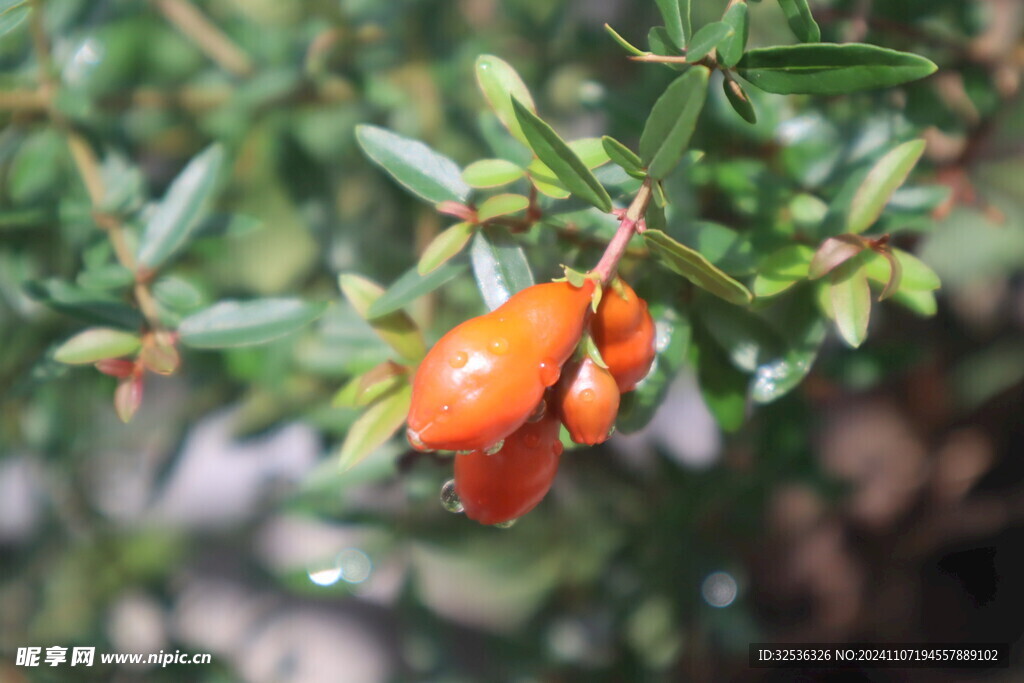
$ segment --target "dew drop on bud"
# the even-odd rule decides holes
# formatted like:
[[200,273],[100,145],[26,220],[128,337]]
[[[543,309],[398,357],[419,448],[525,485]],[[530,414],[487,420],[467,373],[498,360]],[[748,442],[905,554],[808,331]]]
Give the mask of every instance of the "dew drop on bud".
[[507,529],[512,527],[518,520],[515,518],[502,522],[497,523],[493,525],[496,528],[503,529]]
[[540,378],[544,386],[552,386],[558,381],[560,374],[560,368],[556,362],[551,359],[546,359],[541,362],[539,367],[540,373]]
[[447,421],[450,417],[451,406],[447,404],[443,404],[440,408],[439,412],[435,418],[436,422],[443,422]]
[[581,391],[579,397],[581,401],[589,403],[594,401],[596,397],[594,390],[588,388]]
[[552,452],[555,456],[559,456],[563,453],[564,447],[560,441],[556,441],[552,448]]
[[429,450],[421,439],[416,431],[411,428],[408,428],[406,433],[407,439],[411,446],[418,451],[425,451]]
[[452,513],[463,513],[464,507],[456,491],[454,479],[450,479],[443,484],[440,493],[440,497],[443,507],[448,511]]
[[546,413],[547,406],[546,402],[543,398],[526,420],[530,423],[535,423],[541,420]]
[[482,450],[485,455],[493,455],[499,452],[503,448],[504,444],[504,440],[500,440]]
[[468,361],[468,353],[460,351],[455,353],[448,361],[450,366],[456,369],[464,367]]
[[508,352],[509,346],[507,339],[499,337],[491,341],[489,345],[490,351],[496,355],[503,355]]

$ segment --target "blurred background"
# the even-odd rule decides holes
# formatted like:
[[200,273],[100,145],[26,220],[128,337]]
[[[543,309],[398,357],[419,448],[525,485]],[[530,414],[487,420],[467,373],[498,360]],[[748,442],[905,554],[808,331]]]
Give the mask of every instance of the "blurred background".
[[[884,146],[893,127],[926,137],[925,175],[941,199],[913,217],[921,236],[908,245],[943,277],[938,315],[925,319],[893,306],[877,307],[868,343],[855,352],[830,338],[806,382],[785,398],[752,411],[743,430],[725,436],[705,408],[690,370],[680,372],[652,423],[639,432],[567,454],[548,500],[509,530],[486,528],[445,511],[437,498],[451,461],[407,452],[397,440],[348,473],[338,472],[335,447],[358,413],[330,407],[330,396],[350,377],[386,359],[386,349],[337,294],[336,273],[352,270],[388,284],[415,263],[418,250],[444,225],[433,210],[407,195],[359,153],[353,125],[368,121],[423,140],[463,164],[484,156],[490,131],[472,74],[478,54],[498,54],[518,68],[547,117],[569,138],[608,133],[634,144],[650,105],[673,74],[629,61],[601,28],[606,21],[637,44],[659,20],[654,3],[619,0],[152,0],[48,0],[41,3],[60,88],[55,107],[87,130],[91,141],[138,170],[124,190],[158,198],[186,161],[215,139],[232,150],[233,165],[216,207],[244,219],[211,228],[175,267],[163,294],[186,312],[221,297],[291,294],[336,301],[324,318],[300,334],[257,348],[185,353],[182,372],[147,382],[144,405],[129,426],[120,424],[109,401],[115,381],[92,370],[57,365],[51,350],[82,324],[40,301],[37,282],[81,281],[82,267],[109,257],[63,139],[48,122],[25,4],[4,0],[0,8],[0,283],[0,680],[345,681],[796,680],[794,673],[747,669],[747,644],[753,641],[1008,642],[1014,663],[1010,670],[805,672],[800,680],[1020,681],[1024,588],[1024,109],[1020,94],[1024,5],[1016,0],[836,0],[811,3],[826,41],[861,41],[926,55],[941,67],[935,76],[903,88],[840,98],[756,96],[759,124],[743,124],[714,89],[693,145],[710,152],[702,170],[686,179],[691,214],[753,229],[768,220],[763,195],[824,187],[837,164]],[[107,652],[210,652],[209,666],[32,669],[14,666],[14,652],[25,645],[93,646]],[[463,275],[411,311],[436,335],[482,308],[472,279]],[[776,2],[752,3],[752,46],[793,42]],[[724,2],[694,1],[695,23],[719,18]],[[556,274],[558,245],[533,262],[539,278]]]

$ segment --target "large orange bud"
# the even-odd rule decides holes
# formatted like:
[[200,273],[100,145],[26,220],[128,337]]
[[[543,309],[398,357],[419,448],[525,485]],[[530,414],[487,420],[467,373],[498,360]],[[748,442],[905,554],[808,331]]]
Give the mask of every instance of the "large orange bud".
[[566,365],[558,385],[556,402],[563,422],[567,428],[573,441],[577,443],[591,445],[601,443],[608,439],[616,418],[620,402],[620,393],[615,379],[608,370],[598,365],[588,357],[580,362],[572,362]]
[[470,450],[487,448],[503,439],[522,425],[543,396],[544,390],[558,380],[561,366],[573,352],[581,337],[584,318],[594,287],[593,281],[587,279],[581,287],[574,287],[567,282],[548,283],[531,286],[514,295],[504,304],[490,313],[466,321],[444,335],[422,361],[413,380],[412,401],[408,417],[408,437],[414,447],[425,450]]
[[546,495],[556,474],[563,447],[559,439],[560,423],[556,412],[550,409],[538,421],[525,423],[505,439],[501,449],[490,455],[480,449],[456,456],[454,471],[456,492],[468,517],[483,524],[496,524],[516,519],[533,509]]
[[613,286],[606,289],[591,326],[591,332],[597,347],[622,393],[633,390],[638,382],[647,376],[656,354],[656,328],[645,301],[639,298],[629,286],[620,280]]

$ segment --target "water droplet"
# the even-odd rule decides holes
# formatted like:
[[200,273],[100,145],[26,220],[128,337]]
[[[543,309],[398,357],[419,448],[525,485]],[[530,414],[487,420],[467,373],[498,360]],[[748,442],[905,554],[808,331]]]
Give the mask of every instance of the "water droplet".
[[497,523],[493,525],[495,528],[506,529],[511,528],[518,520],[515,518],[502,522]]
[[503,448],[505,441],[502,439],[489,446],[483,450],[485,455],[493,455],[499,452]]
[[544,386],[552,386],[558,381],[561,370],[557,363],[551,359],[546,359],[541,362],[539,367],[540,373],[540,378]]
[[580,392],[579,397],[581,401],[586,403],[593,402],[596,398],[596,394],[593,389],[587,388]]
[[606,435],[607,438],[609,438],[614,434],[616,430],[616,426],[612,425],[609,429]]
[[671,340],[674,329],[670,323],[663,321],[656,322],[656,332],[655,345],[657,353],[661,353],[666,350]]
[[461,351],[455,353],[448,361],[450,366],[457,369],[465,366],[468,361],[468,354]]
[[440,493],[440,497],[443,507],[448,511],[454,513],[463,513],[464,507],[456,492],[454,479],[450,479],[443,484]]
[[503,355],[507,353],[509,348],[509,342],[504,338],[500,337],[491,341],[489,345],[490,351],[496,355]]
[[531,432],[527,434],[523,437],[523,441],[524,445],[528,448],[535,448],[539,445],[540,439],[539,435]]
[[447,404],[441,405],[438,413],[435,418],[435,422],[444,422],[448,420],[451,415],[451,406]]
[[535,423],[541,420],[546,413],[547,406],[546,402],[543,398],[526,420],[530,423]]
[[564,447],[560,441],[556,441],[552,448],[552,452],[555,456],[559,456],[563,453]]
[[418,451],[426,451],[430,450],[421,439],[416,431],[411,428],[408,428],[406,433],[407,439],[411,446]]

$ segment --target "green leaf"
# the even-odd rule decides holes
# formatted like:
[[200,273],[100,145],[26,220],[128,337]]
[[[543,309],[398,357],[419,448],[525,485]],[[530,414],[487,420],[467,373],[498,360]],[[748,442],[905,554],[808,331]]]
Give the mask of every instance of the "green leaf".
[[915,256],[905,251],[893,248],[892,251],[902,267],[901,290],[922,291],[935,290],[941,288],[941,282],[937,274],[926,264]]
[[655,104],[645,124],[640,140],[640,157],[646,165],[651,178],[658,180],[665,178],[676,166],[685,152],[706,97],[709,71],[702,66],[692,68],[671,83]]
[[735,367],[751,374],[761,365],[778,356],[783,348],[783,342],[775,332],[762,320],[749,311],[725,304],[714,298],[704,296],[699,299],[697,309],[701,323],[720,348],[724,350]]
[[378,298],[374,301],[366,311],[365,316],[372,324],[375,320],[396,313],[413,301],[437,289],[464,272],[466,268],[465,264],[453,264],[449,263],[442,266],[425,275],[421,275],[416,268],[408,270],[400,277]]
[[748,376],[733,366],[724,351],[716,344],[708,333],[699,326],[695,326],[692,341],[690,345],[690,360],[696,369],[701,394],[705,404],[723,430],[727,432],[736,431],[743,425],[746,409],[746,402],[749,380]]
[[528,108],[517,100],[513,100],[513,109],[531,148],[544,164],[550,168],[561,182],[571,193],[595,206],[607,214],[612,208],[611,200],[607,192],[584,163],[558,135],[555,131]]
[[859,258],[845,263],[829,275],[829,296],[832,316],[840,335],[849,346],[856,348],[866,339],[872,301],[867,276]]
[[418,360],[426,354],[426,348],[422,333],[410,317],[403,311],[398,311],[376,318],[369,318],[370,307],[384,294],[384,289],[369,279],[353,274],[341,274],[339,278],[339,284],[344,295],[359,315],[367,321],[380,338],[401,355],[411,360]]
[[753,293],[758,298],[774,296],[786,290],[799,281],[807,278],[809,265],[814,255],[814,251],[805,245],[795,244],[781,248],[772,253],[762,260],[758,268],[758,273],[753,283]]
[[0,36],[7,34],[19,26],[27,17],[31,7],[31,0],[0,0]]
[[266,343],[297,331],[322,315],[327,306],[327,302],[309,302],[294,298],[267,298],[247,301],[221,301],[208,308],[189,316],[182,321],[178,328],[182,343],[195,348],[224,348],[246,346]]
[[338,391],[332,399],[331,407],[364,407],[373,403],[385,394],[390,393],[401,385],[408,383],[408,368],[389,360],[381,363],[372,369],[352,379]]
[[215,144],[209,147],[191,160],[171,184],[165,196],[150,217],[144,229],[139,246],[138,264],[145,269],[154,270],[185,245],[192,232],[200,222],[217,187],[217,180],[225,160],[225,153],[220,145]]
[[863,232],[876,222],[897,188],[905,182],[911,171],[924,152],[926,145],[925,140],[914,140],[902,144],[891,150],[876,162],[854,195],[847,217],[847,228],[849,232],[856,234]]
[[815,253],[809,266],[808,275],[809,279],[818,279],[825,276],[844,263],[865,251],[867,245],[863,239],[855,236],[846,234],[828,238],[824,241]]
[[747,51],[737,65],[737,72],[755,86],[765,91],[780,94],[842,94],[868,89],[884,88],[919,79],[934,73],[937,68],[935,64],[920,56],[865,44],[850,43],[846,44],[807,44],[754,49]]
[[604,27],[607,33],[612,37],[614,41],[628,53],[635,56],[639,56],[645,54],[644,51],[636,47],[623,38],[616,30],[612,28],[609,24],[605,23]]
[[622,143],[609,136],[604,136],[601,140],[605,151],[610,160],[628,172],[637,173],[643,172],[643,163],[640,157]]
[[399,183],[416,195],[430,202],[455,201],[464,202],[470,194],[470,188],[462,178],[460,169],[451,159],[433,150],[422,142],[404,137],[382,128],[363,123],[355,128],[356,138],[365,154],[388,173]]
[[742,284],[727,275],[698,252],[676,241],[660,230],[649,229],[643,233],[644,240],[655,256],[670,269],[717,296],[737,305],[747,305],[752,299],[752,295]]
[[141,346],[141,341],[137,335],[120,330],[109,328],[91,328],[76,335],[64,342],[54,353],[54,359],[59,362],[69,364],[91,364],[105,359],[122,357],[135,353]]
[[807,0],[777,0],[785,15],[790,28],[796,37],[803,43],[818,43],[821,37],[820,30],[811,13]]
[[482,223],[494,218],[518,212],[527,209],[530,203],[529,199],[525,196],[516,194],[500,194],[488,198],[478,207],[478,220]]
[[750,390],[750,397],[756,403],[766,403],[776,400],[796,387],[810,371],[826,335],[826,324],[816,311],[810,296],[793,296],[778,300],[778,304],[763,312],[764,319],[770,322],[779,333],[786,345],[783,353],[756,368]]
[[568,142],[568,146],[579,158],[588,169],[595,169],[606,163],[610,160],[610,156],[605,149],[602,138],[584,138]]
[[26,294],[32,298],[42,302],[57,311],[89,322],[129,329],[136,329],[144,322],[137,310],[124,304],[120,298],[104,293],[86,290],[55,279],[45,281],[26,283],[24,287]]
[[[666,31],[673,43],[681,48],[687,46],[687,38],[689,34],[689,0],[682,2],[678,0],[655,0],[664,22]],[[683,16],[684,9],[687,15],[685,20]]]
[[723,21],[707,23],[697,31],[686,45],[686,56],[688,62],[697,62],[719,46],[724,41],[734,35],[734,30],[731,25]]
[[391,438],[405,421],[411,402],[411,387],[406,385],[392,393],[387,394],[371,405],[351,426],[339,454],[339,463],[342,470],[349,470],[363,460]]
[[[683,56],[682,48],[673,41],[664,27],[657,26],[650,29],[648,33],[648,45],[651,52],[656,55],[665,56],[679,57]],[[662,66],[677,71],[684,71],[688,69],[690,65],[683,63],[664,63],[663,61]]]
[[739,83],[727,75],[722,81],[723,89],[727,99],[732,107],[743,119],[752,124],[756,124],[757,118],[753,105],[748,96]]
[[899,290],[893,295],[891,300],[905,307],[920,316],[927,317],[934,315],[937,311],[937,302],[933,291],[917,290]]
[[570,193],[562,184],[550,169],[539,159],[534,158],[530,163],[527,168],[530,181],[539,192],[549,197],[556,199],[565,199],[569,197]]
[[191,313],[203,305],[206,301],[206,297],[202,290],[189,280],[178,275],[169,275],[161,278],[153,285],[153,293],[155,298],[164,306],[179,313]]
[[729,68],[733,67],[742,57],[747,43],[749,31],[748,8],[746,2],[742,0],[738,0],[730,5],[723,17],[723,22],[733,27],[733,34],[722,40],[718,46],[718,57],[719,63]]
[[526,86],[514,68],[502,59],[492,55],[481,55],[476,62],[476,74],[477,82],[484,96],[497,117],[513,136],[529,147],[530,143],[522,128],[513,108],[512,99],[516,100],[532,112],[536,110],[535,104]]
[[472,244],[470,254],[474,274],[480,292],[489,310],[494,310],[502,304],[513,294],[534,284],[534,279],[524,252],[506,230],[496,227],[487,227],[477,233]]
[[525,175],[525,170],[516,164],[503,159],[484,159],[471,164],[462,171],[462,178],[470,187],[483,189],[503,186],[511,183]]
[[463,250],[473,234],[474,226],[467,222],[461,222],[447,228],[436,236],[425,249],[417,265],[417,272],[422,276],[429,274]]

